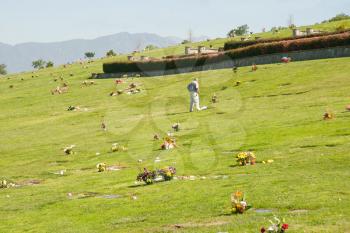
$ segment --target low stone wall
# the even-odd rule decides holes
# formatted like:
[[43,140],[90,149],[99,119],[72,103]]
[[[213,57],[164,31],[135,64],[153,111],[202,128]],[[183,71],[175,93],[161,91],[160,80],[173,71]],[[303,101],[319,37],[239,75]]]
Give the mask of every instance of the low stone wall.
[[234,66],[241,67],[246,66],[250,66],[253,64],[261,65],[262,64],[267,64],[280,63],[282,57],[290,57],[294,61],[300,61],[322,59],[333,58],[346,57],[350,57],[350,46],[345,46],[343,47],[336,47],[324,49],[308,50],[283,53],[273,54],[258,56],[243,58],[233,60],[228,57],[223,62],[196,67],[181,68],[172,70],[164,70],[139,73],[124,73],[104,74],[106,73],[98,74],[93,74],[91,78],[119,78],[125,75],[129,77],[133,77],[139,75],[142,77],[149,77],[169,75],[202,71],[222,69],[232,68]]

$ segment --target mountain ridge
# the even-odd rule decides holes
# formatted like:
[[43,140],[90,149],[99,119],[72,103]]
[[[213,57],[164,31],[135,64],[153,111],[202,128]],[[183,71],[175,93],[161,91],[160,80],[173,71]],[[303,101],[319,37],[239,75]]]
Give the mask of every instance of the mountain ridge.
[[[130,53],[135,50],[141,50],[151,44],[161,48],[167,47],[181,43],[184,39],[172,36],[162,36],[152,33],[135,33],[121,32],[119,33],[103,36],[92,39],[73,39],[64,41],[52,42],[28,42],[12,45],[0,42],[0,64],[5,64],[9,73],[27,71],[32,69],[31,64],[34,60],[40,59],[53,61],[57,65],[75,61],[84,58],[84,53],[88,51],[92,51],[96,53],[96,58],[105,56],[106,52],[111,49],[118,53],[125,54]],[[205,36],[197,38],[197,40],[203,40]]]

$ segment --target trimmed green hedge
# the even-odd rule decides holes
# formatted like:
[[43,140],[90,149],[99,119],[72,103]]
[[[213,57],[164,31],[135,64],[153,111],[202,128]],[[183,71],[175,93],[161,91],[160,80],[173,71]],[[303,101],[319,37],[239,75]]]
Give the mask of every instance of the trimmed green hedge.
[[234,49],[241,48],[245,47],[262,43],[267,43],[285,41],[295,40],[298,39],[311,38],[323,36],[333,35],[340,34],[347,32],[349,32],[350,30],[346,30],[342,31],[333,32],[318,34],[308,35],[296,37],[292,37],[263,39],[254,40],[242,41],[234,41],[226,42],[224,45],[224,51],[226,51]]
[[267,43],[261,43],[216,54],[191,57],[174,59],[168,59],[143,62],[121,62],[107,63],[103,64],[103,69],[104,73],[127,73],[131,72],[140,73],[140,74],[152,71],[173,70],[171,69],[188,68],[202,66],[206,64],[213,64],[224,61],[241,58],[255,56],[296,51],[318,49],[340,46],[346,46],[350,45],[350,32],[345,33],[325,36],[282,41]]

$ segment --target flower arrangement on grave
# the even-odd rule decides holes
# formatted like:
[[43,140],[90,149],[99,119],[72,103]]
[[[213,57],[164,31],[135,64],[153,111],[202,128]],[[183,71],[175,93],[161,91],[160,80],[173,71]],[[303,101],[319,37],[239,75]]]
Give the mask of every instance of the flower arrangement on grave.
[[176,140],[173,138],[168,136],[164,138],[164,141],[162,145],[161,144],[161,149],[163,150],[167,150],[174,149],[176,146]]
[[248,205],[245,199],[244,193],[239,191],[235,191],[237,192],[231,194],[231,212],[235,214],[242,214],[247,210],[251,208],[251,205]]
[[166,167],[162,169],[158,170],[158,175],[162,176],[163,180],[165,181],[169,181],[173,179],[176,173],[176,169],[177,168],[169,166],[171,167]]
[[125,93],[129,95],[136,94],[141,92],[141,89],[139,88],[138,87],[135,83],[131,83],[128,88],[127,88],[123,91],[127,92]]
[[212,103],[217,103],[218,100],[216,95],[214,92],[214,95],[212,97]]
[[124,81],[120,79],[118,79],[114,81],[116,82],[114,83],[118,84],[122,84]]
[[66,155],[70,155],[74,154],[73,148],[74,150],[75,146],[76,145],[71,145],[66,147],[65,146],[64,150],[63,150]]
[[0,181],[0,188],[8,188],[13,187],[16,185],[14,183],[10,182],[5,179],[1,180]]
[[101,124],[101,129],[105,131],[107,130],[107,127],[105,123],[103,121]]
[[110,96],[115,96],[123,94],[125,92],[122,90],[117,90],[115,93],[114,91],[110,93]]
[[325,120],[329,120],[334,118],[336,116],[334,114],[328,111],[324,113],[323,118]]
[[133,89],[129,89],[126,93],[129,95],[136,94],[141,92],[141,89],[135,88]]
[[177,168],[169,166],[171,167],[166,167],[162,169],[158,170],[151,171],[146,168],[144,168],[143,172],[139,173],[137,177],[137,181],[142,181],[146,183],[148,185],[158,181],[169,181],[173,179],[176,173],[176,169]]
[[286,232],[286,231],[289,227],[289,225],[285,222],[284,218],[282,221],[278,218],[275,215],[274,220],[275,221],[270,220],[271,225],[266,229],[265,227],[262,227],[260,231],[262,233],[282,233]]
[[100,163],[96,165],[96,166],[98,170],[98,172],[102,172],[106,171],[107,167],[108,166],[104,163]]
[[281,60],[282,63],[287,63],[291,62],[291,58],[289,57],[282,57]]
[[178,131],[180,130],[180,123],[176,123],[172,125],[172,129],[177,132]]
[[123,152],[128,150],[127,147],[119,145],[118,143],[114,143],[113,145],[112,143],[111,151],[114,152]]
[[153,184],[153,183],[155,180],[157,176],[157,172],[155,171],[150,171],[146,169],[148,168],[144,168],[143,172],[139,173],[137,177],[137,181],[142,181],[146,183],[148,185]]
[[7,184],[8,185],[6,180],[1,180],[0,183],[0,188],[7,188]]
[[79,111],[80,109],[80,107],[78,106],[69,106],[67,109],[67,111]]
[[256,72],[258,68],[256,64],[253,64],[251,69],[254,73],[255,70]]
[[67,111],[74,111],[75,110],[75,106],[69,106],[67,109]]
[[234,73],[237,73],[238,69],[238,67],[237,66],[233,66],[232,70],[233,70]]
[[241,166],[250,165],[254,165],[256,162],[256,157],[254,153],[252,152],[241,152],[236,155],[236,160],[237,164]]
[[82,84],[84,86],[93,85],[96,83],[92,80],[89,81],[87,80],[83,81]]

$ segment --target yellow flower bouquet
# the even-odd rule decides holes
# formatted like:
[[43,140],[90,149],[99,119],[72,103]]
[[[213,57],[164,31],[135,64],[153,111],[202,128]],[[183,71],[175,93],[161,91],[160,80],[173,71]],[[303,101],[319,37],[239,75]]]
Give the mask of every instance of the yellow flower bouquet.
[[106,171],[107,167],[108,166],[104,163],[100,163],[96,165],[96,166],[98,170],[98,172],[102,172]]
[[252,152],[241,152],[237,155],[236,156],[236,160],[237,164],[241,166],[250,165],[254,165],[256,162],[256,157],[254,153]]

